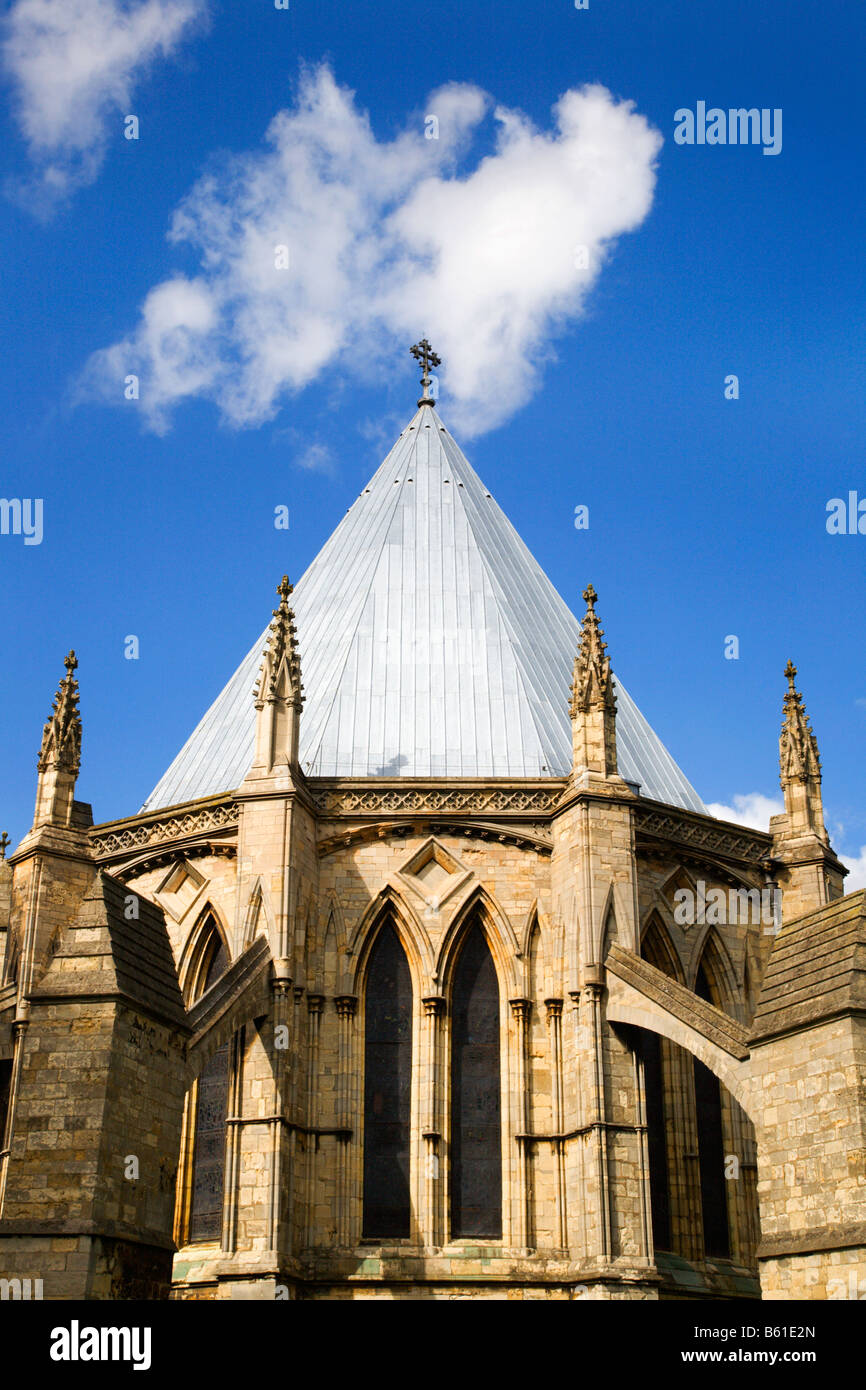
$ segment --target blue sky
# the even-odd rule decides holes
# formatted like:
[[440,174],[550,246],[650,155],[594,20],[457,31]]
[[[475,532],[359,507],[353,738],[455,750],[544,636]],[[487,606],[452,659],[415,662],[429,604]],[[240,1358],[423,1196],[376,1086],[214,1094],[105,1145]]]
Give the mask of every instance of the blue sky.
[[[793,657],[822,753],[826,812],[839,851],[855,862],[866,845],[864,619],[866,536],[828,536],[827,500],[866,489],[863,461],[862,13],[855,3],[639,3],[623,0],[541,4],[290,2],[290,9],[186,0],[96,6],[93,0],[58,0],[56,34],[34,32],[31,0],[15,0],[6,19],[2,298],[7,331],[0,385],[6,441],[0,496],[44,499],[43,544],[1,535],[3,794],[0,823],[17,842],[31,821],[40,733],[70,645],[79,654],[85,753],[78,791],[101,821],[134,813],[263,626],[282,570],[299,577],[411,415],[418,389],[407,347],[449,309],[439,411],[572,609],[591,578],[617,673],[705,800],[754,814],[754,797],[779,797],[777,753],[785,660]],[[358,271],[300,335],[286,364],[277,346],[241,365],[265,334],[250,267],[226,255],[231,229],[271,216],[273,188],[288,202],[276,212],[292,224],[291,198],[313,169],[325,207],[346,194],[343,233]],[[767,157],[759,146],[677,146],[673,113],[696,105],[782,109],[783,150]],[[590,195],[566,187],[570,138],[553,112],[560,97],[599,83],[611,96],[594,99],[612,182]],[[593,273],[582,286],[548,271],[549,243],[530,239],[545,200],[544,234],[556,246],[564,217],[600,230]],[[516,346],[483,325],[519,280],[523,337]],[[322,63],[339,95],[341,163],[327,162],[316,142],[329,117]],[[479,260],[467,305],[436,259],[460,254],[463,235]],[[319,295],[327,293],[327,245],[292,263]],[[115,369],[139,355],[144,400],[124,402]],[[114,12],[121,35],[94,31],[81,52],[63,47]],[[494,107],[524,116],[508,149]],[[433,108],[445,114],[441,141],[418,143]],[[491,187],[502,208],[502,234],[485,231]],[[152,353],[160,313],[184,323]],[[274,506],[290,506],[289,532],[273,529]],[[310,162],[278,182],[307,140]],[[139,116],[139,140],[124,140],[124,116]],[[279,111],[289,112],[276,143],[265,134]],[[726,374],[739,376],[739,400],[724,399]],[[726,635],[739,636],[739,660],[724,660]],[[590,507],[589,530],[572,525],[578,503]],[[140,659],[124,659],[124,637],[139,637]],[[525,238],[499,265],[512,226]],[[404,240],[380,240],[386,218]]]

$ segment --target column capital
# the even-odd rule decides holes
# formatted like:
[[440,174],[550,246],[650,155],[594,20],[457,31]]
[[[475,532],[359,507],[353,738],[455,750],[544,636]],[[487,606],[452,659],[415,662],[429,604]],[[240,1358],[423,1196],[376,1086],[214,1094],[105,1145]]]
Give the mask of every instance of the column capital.
[[357,996],[351,995],[341,995],[334,998],[335,1005],[340,1018],[351,1018],[355,1016],[357,1010],[358,1000]]
[[312,1014],[321,1014],[324,1006],[324,996],[319,994],[307,994],[308,1011]]
[[509,1001],[513,1016],[519,1021],[526,1021],[530,1014],[532,1005],[530,1000],[526,998],[514,998]]
[[549,998],[544,1001],[547,1012],[548,1021],[561,1017],[563,1009],[563,998]]
[[422,1002],[426,1016],[431,1017],[441,1017],[445,1011],[445,998],[440,995],[423,996]]
[[590,996],[594,998],[600,997],[601,993],[605,986],[606,978],[606,973],[604,965],[600,963],[592,963],[585,966],[583,972],[583,986]]

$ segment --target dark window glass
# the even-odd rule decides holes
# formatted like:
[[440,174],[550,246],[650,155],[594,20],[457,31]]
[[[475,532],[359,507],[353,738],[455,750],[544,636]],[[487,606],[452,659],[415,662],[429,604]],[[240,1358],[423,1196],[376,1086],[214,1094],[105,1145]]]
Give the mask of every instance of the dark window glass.
[[[224,1044],[207,1063],[199,1076],[196,1110],[193,1179],[188,1240],[201,1241],[219,1239],[221,1233],[224,1184],[226,1123],[228,1107],[229,1069],[229,1044]],[[202,994],[212,987],[224,972],[229,961],[222,940],[212,955],[207,971]]]
[[363,1212],[363,1237],[368,1238],[404,1238],[410,1235],[409,1151],[412,1037],[412,985],[406,958],[393,926],[382,928],[371,951],[365,996],[364,1200]]
[[451,1186],[451,1236],[500,1238],[502,1234],[501,1193],[501,1146],[500,1023],[499,992],[494,964],[481,927],[475,927],[468,935],[457,964],[453,990],[452,1063]]
[[[719,1079],[701,1062],[693,1058],[698,1137],[700,1182],[704,1237],[704,1250],[707,1257],[730,1258],[730,1248],[723,1134],[721,1093]],[[698,972],[694,992],[708,1002],[715,1004],[706,975],[702,966]]]
[[10,1095],[13,1063],[9,1061],[0,1061],[0,1149],[3,1146]]
[[663,1068],[660,1037],[653,1032],[640,1029],[638,1033],[638,1050],[643,1063],[645,1092],[653,1240],[657,1250],[671,1251],[670,1197],[664,1100]]

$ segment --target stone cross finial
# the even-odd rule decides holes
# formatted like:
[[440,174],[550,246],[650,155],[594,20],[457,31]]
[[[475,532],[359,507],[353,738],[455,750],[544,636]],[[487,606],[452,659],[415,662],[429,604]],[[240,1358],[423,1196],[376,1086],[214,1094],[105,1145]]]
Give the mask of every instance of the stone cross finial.
[[5,860],[6,849],[10,843],[9,835],[4,831],[1,837],[0,835],[0,859]]
[[783,700],[784,712],[780,742],[780,773],[783,789],[788,783],[813,781],[820,785],[820,761],[817,743],[806,712],[802,694],[796,690],[794,682],[798,670],[789,659],[784,672],[788,682],[788,689]]
[[581,623],[581,638],[574,666],[570,706],[573,737],[573,767],[575,771],[589,771],[607,777],[616,776],[617,770],[615,723],[616,705],[610,661],[595,606],[598,595],[590,582],[582,594],[588,607]]
[[418,400],[418,405],[428,404],[435,405],[435,400],[430,394],[431,379],[430,374],[430,367],[437,367],[441,365],[441,359],[432,349],[426,337],[410,348],[410,352],[422,367],[422,397]]
[[302,706],[303,700],[296,632],[293,611],[289,606],[289,598],[294,590],[288,576],[284,575],[277,589],[277,594],[280,600],[278,608],[272,611],[275,621],[270,625],[268,641],[254,694],[258,707],[266,698],[276,696],[281,667],[285,659],[289,682],[293,695]]
[[581,641],[575,665],[572,692],[572,718],[579,709],[600,708],[615,709],[615,697],[613,693],[609,659],[607,655],[603,629],[600,627],[595,609],[597,594],[590,582],[582,595],[587,604],[587,610],[581,626]]
[[61,679],[50,716],[44,727],[38,762],[38,771],[43,772],[51,765],[61,768],[77,776],[80,766],[81,738],[81,722],[78,704],[79,698],[78,686],[74,674],[78,664],[74,650],[70,650],[64,661],[66,676]]

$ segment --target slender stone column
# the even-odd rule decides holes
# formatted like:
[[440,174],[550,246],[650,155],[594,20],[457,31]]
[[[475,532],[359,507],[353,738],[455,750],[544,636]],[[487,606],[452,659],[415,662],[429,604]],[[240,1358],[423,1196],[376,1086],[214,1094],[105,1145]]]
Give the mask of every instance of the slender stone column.
[[514,1234],[515,1244],[527,1249],[533,1241],[533,1228],[531,1208],[531,1147],[529,1138],[530,1122],[530,1111],[527,1078],[527,1030],[532,1002],[524,998],[509,1000],[517,1031],[516,1056],[516,1094],[514,1111],[517,1128],[518,1161],[517,1165],[515,1201],[517,1220]]
[[651,1184],[645,1077],[645,1069],[637,1048],[632,1051],[634,1074],[634,1093],[636,1098],[637,1128],[639,1143],[641,1246],[641,1252],[651,1259],[653,1249],[651,1206]]
[[441,1140],[440,1105],[441,1081],[441,1020],[444,1014],[445,1002],[441,996],[431,996],[423,998],[424,1014],[424,1054],[422,1072],[422,1140],[424,1147],[422,1185],[422,1236],[425,1244],[437,1247],[443,1244],[444,1213],[442,1207],[441,1158],[440,1154]]
[[[282,1190],[285,1122],[287,1118],[287,1107],[289,1079],[287,1073],[294,1044],[294,1018],[290,1003],[292,996],[292,982],[288,977],[273,980],[273,998],[272,1025],[275,1031],[272,1046],[274,1077],[274,1104],[271,1122],[268,1233],[268,1249],[278,1250],[283,1196]],[[291,1189],[291,1150],[289,1147],[287,1177]],[[277,1046],[277,1029],[281,1029],[279,1039],[284,1046]]]
[[552,1128],[554,1136],[553,1151],[555,1217],[554,1235],[559,1249],[566,1249],[568,1244],[566,1198],[564,1142],[561,1137],[563,1130],[563,1101],[562,1040],[561,1036],[563,999],[549,999],[545,1001],[550,1038],[551,1060],[551,1108]]
[[241,1028],[232,1038],[229,1047],[229,1088],[227,1113],[224,1196],[221,1248],[226,1252],[234,1252],[237,1247],[240,1163],[240,1151],[243,1123],[243,1058],[245,1030]]
[[307,1125],[304,1204],[305,1222],[303,1242],[306,1247],[312,1244],[313,1236],[317,1173],[318,1137],[317,1133],[319,1116],[318,1098],[319,1078],[319,1051],[321,1018],[324,1004],[324,996],[311,994],[307,996],[308,1016],[308,1030],[306,1106]]
[[345,995],[334,998],[340,1022],[339,1032],[338,1121],[337,1185],[337,1244],[344,1247],[352,1245],[353,1189],[353,1176],[351,1164],[351,1141],[354,1116],[354,1022],[358,1001],[356,996]]
[[602,1259],[609,1259],[611,1252],[609,1186],[607,1140],[605,1121],[602,1021],[603,967],[591,965],[585,968],[583,997],[587,1010],[588,1040],[590,1053],[587,1083],[587,1122],[590,1129],[587,1172],[587,1195],[590,1205],[596,1205],[596,1225],[592,1253]]

